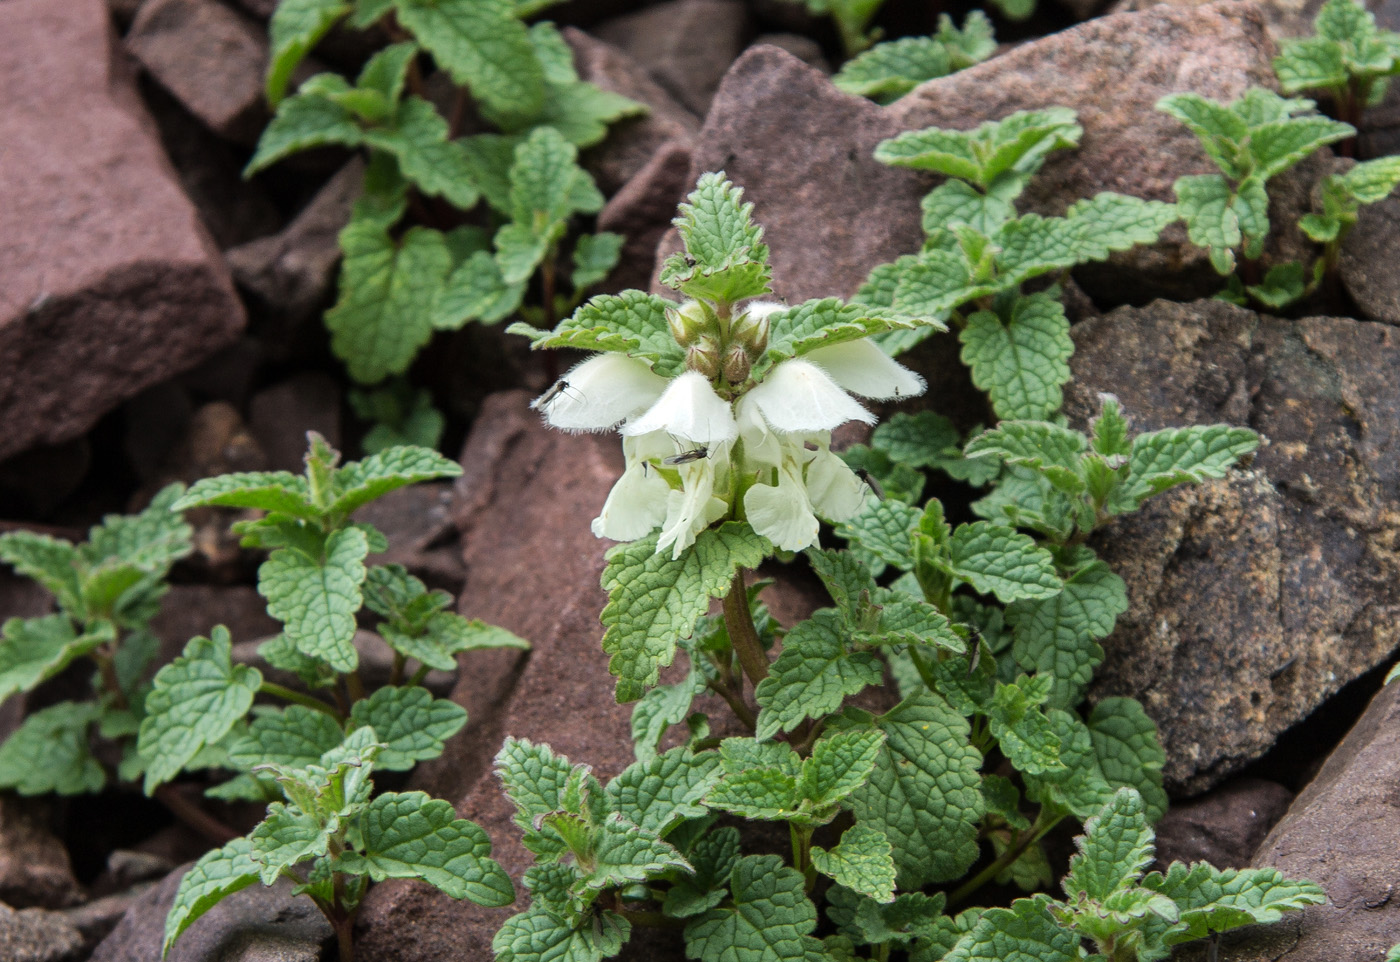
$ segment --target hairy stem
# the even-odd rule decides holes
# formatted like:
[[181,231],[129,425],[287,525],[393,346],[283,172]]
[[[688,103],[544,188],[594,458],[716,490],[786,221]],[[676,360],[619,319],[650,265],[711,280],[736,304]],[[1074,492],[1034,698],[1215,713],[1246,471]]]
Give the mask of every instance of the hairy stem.
[[305,694],[272,682],[263,681],[258,690],[258,694],[269,695],[331,716],[339,722],[344,720],[342,713],[333,706],[311,695]]
[[710,689],[718,694],[724,699],[740,722],[751,732],[756,729],[756,715],[745,701],[741,691],[737,691],[731,686],[718,682],[712,682],[708,684]]
[[724,617],[731,644],[746,675],[755,687],[768,675],[768,661],[760,643],[749,606],[743,568],[735,572],[730,590],[723,603]]
[[1035,821],[1027,830],[1018,834],[1010,846],[999,856],[974,876],[950,894],[948,901],[949,909],[960,905],[970,896],[1012,865],[1030,845],[1038,841],[1051,830],[1065,817],[1063,814],[1050,816],[1043,807]]

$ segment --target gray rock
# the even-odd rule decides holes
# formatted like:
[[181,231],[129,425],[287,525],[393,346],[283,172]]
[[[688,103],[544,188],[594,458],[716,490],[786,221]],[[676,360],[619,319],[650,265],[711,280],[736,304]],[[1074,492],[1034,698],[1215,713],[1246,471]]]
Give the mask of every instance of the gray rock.
[[351,161],[328,181],[295,219],[280,233],[244,244],[227,251],[227,259],[236,282],[274,317],[293,324],[306,320],[326,302],[331,293],[336,269],[340,258],[338,234],[348,222],[354,202],[361,193],[364,165],[358,158]]
[[565,28],[564,35],[574,52],[575,65],[582,80],[647,105],[648,113],[644,116],[626,119],[612,126],[605,141],[583,152],[582,162],[595,178],[605,195],[612,196],[643,169],[665,145],[675,142],[688,143],[700,126],[699,119],[648,75],[645,69],[626,53],[575,28]]
[[6,91],[6,109],[0,113],[0,141],[6,145],[5,176],[0,179],[0,209],[5,211],[6,228],[0,239],[0,412],[7,427],[0,439],[0,459],[36,444],[54,444],[80,435],[120,401],[195,364],[235,338],[245,320],[224,265],[169,168],[121,59],[115,59],[108,10],[101,0],[73,0],[58,7],[43,0],[7,0],[0,9],[0,87]]
[[415,485],[392,492],[366,506],[356,514],[357,520],[372,524],[387,536],[390,550],[374,558],[376,564],[401,564],[431,587],[446,590],[455,595],[461,588],[466,575],[452,513],[453,489],[449,482],[436,482]]
[[272,470],[286,470],[300,475],[304,468],[304,460],[308,447],[308,432],[316,431],[336,450],[341,448],[340,388],[331,376],[318,372],[303,372],[254,394],[249,406],[249,429],[266,457],[267,467]]
[[77,962],[84,946],[83,938],[79,931],[60,914],[41,909],[28,909],[16,911],[0,903],[0,957],[9,962]]
[[1369,319],[1400,325],[1400,278],[1394,268],[1393,258],[1400,241],[1400,198],[1392,196],[1376,204],[1362,208],[1355,226],[1342,243],[1339,267],[1342,283],[1362,314]]
[[1065,411],[1080,426],[1098,409],[1098,392],[1116,393],[1138,430],[1221,422],[1250,425],[1266,438],[1251,467],[1218,481],[1175,491],[1148,502],[1143,511],[1117,520],[1091,543],[1126,581],[1130,606],[1110,638],[1090,697],[1128,694],[1140,699],[1159,727],[1168,758],[1165,773],[1170,791],[1200,793],[1264,753],[1278,736],[1351,680],[1389,657],[1400,638],[1400,628],[1390,614],[1400,602],[1400,563],[1393,548],[1400,472],[1400,389],[1392,375],[1400,361],[1400,333],[1388,325],[1334,318],[1282,321],[1211,300],[1192,304],[1155,303],[1144,309],[1122,308],[1074,327],[1076,347]]
[[1224,939],[1219,962],[1375,962],[1400,940],[1400,905],[1394,898],[1395,879],[1400,872],[1400,810],[1396,804],[1396,785],[1400,783],[1400,687],[1393,685],[1380,692],[1313,781],[1300,794],[1260,848],[1253,864],[1277,868],[1290,877],[1311,879],[1327,892],[1329,903],[1290,914],[1274,925],[1254,927]]
[[825,73],[832,74],[832,69],[820,45],[810,37],[799,33],[765,33],[754,39],[753,45],[771,45],[782,49],[807,64]]
[[1206,861],[1218,868],[1242,868],[1248,865],[1269,831],[1285,813],[1293,799],[1293,793],[1278,783],[1247,777],[1231,781],[1199,797],[1173,804],[1156,827],[1156,855],[1158,868],[1164,870],[1169,863]]
[[263,78],[268,64],[268,42],[265,29],[256,21],[215,0],[145,0],[126,37],[125,45],[147,71],[209,129],[229,140],[248,146],[255,144],[269,117],[263,94]]
[[752,30],[744,4],[738,0],[670,0],[599,24],[592,31],[595,36],[626,51],[648,70],[661,86],[696,115],[704,117],[726,71],[742,51]]
[[[172,949],[165,962],[319,962],[323,945],[332,935],[329,925],[307,896],[292,897],[290,883],[284,880],[269,888],[257,883],[221,901],[187,929]],[[185,870],[176,870],[136,901],[108,937],[99,944],[90,962],[153,962],[160,959],[165,920]]]
[[[1107,189],[1150,199],[1170,199],[1176,177],[1213,170],[1190,131],[1152,107],[1167,92],[1191,90],[1220,99],[1234,99],[1251,85],[1270,81],[1272,48],[1256,6],[1249,3],[1223,3],[1194,10],[1159,9],[1099,19],[1027,44],[950,77],[929,81],[887,108],[838,92],[822,74],[774,47],[751,47],[730,70],[698,137],[690,175],[723,168],[748,193],[772,251],[777,293],[790,299],[851,294],[873,266],[917,249],[922,241],[919,201],[935,181],[915,173],[878,164],[871,156],[877,143],[902,131],[937,125],[964,128],[1020,110],[1061,104],[1075,108],[1085,132],[1079,150],[1054,154],[1025,196],[1025,209],[1057,215],[1075,201]],[[1172,228],[1157,245],[1121,256],[1109,269],[1079,275],[1088,293],[1111,302],[1136,301],[1154,292],[1219,286],[1201,251],[1186,242],[1184,229]],[[679,246],[672,233],[661,244],[662,255]]]
[[0,902],[15,908],[40,907],[50,909],[67,907],[81,900],[82,894],[73,872],[67,850],[50,829],[51,804],[46,800],[27,799],[5,794],[0,796]]

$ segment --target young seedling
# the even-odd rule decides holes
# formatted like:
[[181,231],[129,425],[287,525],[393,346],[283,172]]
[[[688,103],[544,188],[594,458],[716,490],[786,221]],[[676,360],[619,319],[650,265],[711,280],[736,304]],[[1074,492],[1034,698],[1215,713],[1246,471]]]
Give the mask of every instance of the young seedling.
[[925,81],[945,76],[983,61],[996,51],[991,23],[982,11],[972,11],[967,16],[960,31],[947,14],[940,14],[938,31],[930,36],[910,37],[879,44],[847,61],[832,79],[834,85],[845,92],[868,97],[882,104],[892,103]]
[[1310,239],[1323,246],[1323,252],[1315,263],[1309,293],[1329,277],[1335,277],[1342,244],[1356,222],[1360,208],[1365,205],[1379,202],[1389,196],[1400,182],[1400,158],[1386,157],[1360,163],[1341,175],[1333,174],[1323,179],[1319,189],[1322,210],[1303,216],[1298,226]]
[[1354,127],[1316,114],[1313,101],[1300,98],[1286,99],[1263,88],[1252,88],[1237,100],[1226,105],[1189,92],[1162,97],[1156,107],[1184,123],[1197,137],[1206,153],[1221,173],[1180,177],[1173,186],[1190,241],[1209,250],[1210,260],[1217,273],[1231,278],[1224,297],[1242,303],[1247,295],[1271,307],[1281,307],[1303,296],[1305,285],[1304,267],[1296,263],[1274,265],[1260,281],[1258,263],[1270,230],[1267,182],[1321,148],[1355,134]]
[[[1015,202],[1051,152],[1076,145],[1082,133],[1072,110],[1057,108],[1020,112],[968,131],[934,128],[906,133],[880,144],[874,156],[883,163],[941,174],[949,178],[923,198],[925,244],[921,252],[875,268],[855,299],[875,310],[949,320],[959,329],[963,357],[977,386],[987,392],[997,417],[1044,418],[1059,408],[1073,348],[1068,321],[1054,289],[1023,295],[1022,286],[1028,281],[1156,240],[1163,228],[1178,216],[1171,205],[1106,192],[1072,205],[1062,218],[1016,213]],[[894,353],[907,349],[934,330],[926,325],[881,337],[880,345]]]
[[[1373,15],[1355,0],[1329,0],[1320,9],[1313,25],[1315,36],[1308,38],[1286,38],[1280,42],[1281,53],[1273,61],[1281,90],[1287,94],[1315,92],[1330,96],[1335,105],[1338,119],[1358,127],[1363,110],[1378,103],[1385,94],[1390,76],[1400,73],[1400,34],[1379,28]],[[1348,138],[1338,146],[1343,155],[1354,156],[1355,140]]]

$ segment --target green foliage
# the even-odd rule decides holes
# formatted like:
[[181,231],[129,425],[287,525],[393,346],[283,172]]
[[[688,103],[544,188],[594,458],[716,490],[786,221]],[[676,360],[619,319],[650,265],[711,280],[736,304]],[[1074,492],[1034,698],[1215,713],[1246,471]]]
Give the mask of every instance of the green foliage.
[[847,61],[832,79],[834,85],[845,92],[871,98],[882,105],[892,103],[926,80],[939,78],[985,60],[996,50],[991,23],[981,11],[971,11],[959,30],[947,14],[940,14],[938,32],[930,36],[910,37],[879,44]]
[[1400,72],[1400,34],[1378,27],[1372,14],[1355,0],[1329,0],[1320,9],[1314,22],[1315,36],[1307,38],[1286,38],[1280,42],[1281,54],[1274,59],[1274,67],[1283,93],[1292,94],[1310,91],[1326,92],[1337,103],[1342,119],[1355,123],[1359,120],[1362,108],[1376,105],[1384,95],[1389,77]]

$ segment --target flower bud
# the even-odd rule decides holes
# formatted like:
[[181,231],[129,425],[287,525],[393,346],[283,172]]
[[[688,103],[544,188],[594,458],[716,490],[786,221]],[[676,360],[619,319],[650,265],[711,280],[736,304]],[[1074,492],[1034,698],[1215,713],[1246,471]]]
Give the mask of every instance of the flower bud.
[[740,343],[732,343],[726,352],[723,361],[722,370],[725,381],[731,385],[741,385],[748,379],[751,368],[751,360],[748,353]]
[[719,329],[718,320],[709,306],[701,301],[692,300],[683,304],[678,308],[668,308],[665,315],[669,330],[672,336],[680,346],[688,348],[697,343],[697,339],[703,336],[716,334]]
[[713,381],[719,376],[722,365],[718,339],[711,335],[702,333],[686,350],[686,367],[701,374],[707,379]]
[[731,327],[731,343],[742,346],[748,354],[750,359],[760,357],[766,350],[768,345],[770,325],[768,318],[768,311],[756,311],[751,309],[734,321]]

